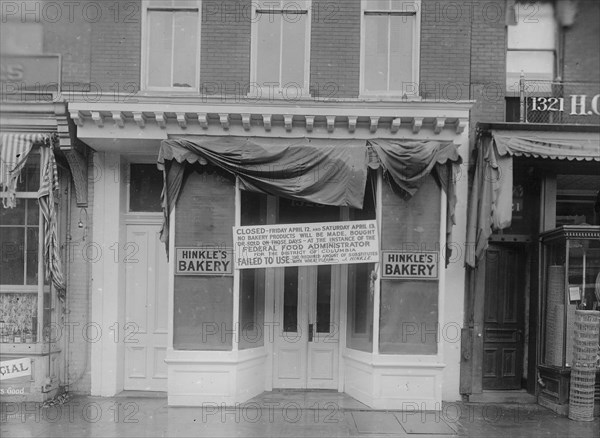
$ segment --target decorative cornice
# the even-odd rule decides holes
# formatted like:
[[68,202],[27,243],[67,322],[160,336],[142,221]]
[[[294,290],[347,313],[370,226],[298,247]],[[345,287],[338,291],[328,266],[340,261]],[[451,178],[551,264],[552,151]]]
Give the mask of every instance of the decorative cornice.
[[[419,138],[436,135],[449,140],[462,135],[468,125],[470,102],[423,102],[359,101],[302,101],[298,103],[283,101],[254,102],[246,104],[217,101],[203,101],[192,105],[190,101],[174,98],[170,102],[140,101],[135,103],[93,102],[70,102],[68,106],[71,116],[78,126],[83,139],[108,139],[120,134],[114,131],[115,127],[124,128],[122,136],[129,138],[162,139],[179,135],[242,135],[277,137],[351,138]],[[107,118],[114,120],[115,126],[103,123]],[[143,127],[143,134],[135,134]]]

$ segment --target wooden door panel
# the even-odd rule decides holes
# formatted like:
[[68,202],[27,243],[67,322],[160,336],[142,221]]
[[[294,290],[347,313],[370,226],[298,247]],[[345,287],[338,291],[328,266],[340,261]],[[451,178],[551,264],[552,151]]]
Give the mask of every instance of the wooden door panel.
[[124,390],[167,391],[167,371],[165,361],[168,335],[167,331],[168,267],[165,252],[159,238],[160,225],[156,224],[128,225],[125,264],[126,275],[125,286],[125,324],[124,328],[125,358]]
[[491,244],[486,256],[486,269],[484,319],[483,389],[495,389],[499,390],[520,389],[523,366],[523,338],[525,311],[524,307],[525,283],[525,258],[523,249]]
[[[320,269],[316,266],[293,268],[280,268],[277,272],[277,282],[275,304],[278,333],[275,339],[274,351],[273,388],[304,388],[337,389],[338,383],[338,369],[339,337],[337,319],[339,313],[336,309],[337,303],[337,295],[333,279],[335,268]],[[297,331],[287,333],[289,321],[297,322]],[[327,272],[329,284],[325,284],[323,272]],[[309,326],[313,331],[309,337]],[[320,314],[321,321],[317,320]],[[318,294],[320,287],[322,293]]]

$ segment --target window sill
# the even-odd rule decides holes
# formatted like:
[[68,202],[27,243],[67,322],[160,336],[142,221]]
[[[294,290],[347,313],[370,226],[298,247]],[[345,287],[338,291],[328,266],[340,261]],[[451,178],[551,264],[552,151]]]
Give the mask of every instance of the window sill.
[[51,344],[38,342],[39,343],[0,343],[0,351],[2,356],[7,355],[46,355],[52,353],[56,353],[61,351],[56,343]]
[[407,96],[405,99],[402,94],[394,93],[362,93],[359,95],[359,99],[370,101],[368,100],[377,101],[392,101],[396,102],[400,101],[413,102],[419,102],[424,99],[420,96]]

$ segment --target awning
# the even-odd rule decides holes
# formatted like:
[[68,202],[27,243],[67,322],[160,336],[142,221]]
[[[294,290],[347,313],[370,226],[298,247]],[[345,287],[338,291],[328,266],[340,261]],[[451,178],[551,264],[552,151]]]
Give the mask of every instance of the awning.
[[590,161],[600,161],[600,133],[568,132],[507,131],[492,130],[491,133],[496,145],[499,156],[507,155],[565,160]]
[[488,245],[488,240],[494,230],[503,229],[511,226],[512,214],[513,156],[519,156],[558,160],[600,161],[600,132],[590,132],[501,130],[490,130],[491,135],[480,134],[477,139],[478,151],[474,179],[470,195],[467,230],[466,264],[474,268]]
[[158,168],[163,171],[164,183],[162,198],[164,221],[161,237],[164,242],[168,242],[168,219],[180,193],[186,164],[197,163],[215,165],[237,176],[241,189],[271,195],[335,206],[346,206],[362,209],[368,169],[381,166],[402,191],[405,198],[410,198],[421,185],[425,177],[435,169],[436,176],[441,185],[449,194],[448,199],[452,206],[448,210],[449,217],[453,217],[455,200],[452,163],[460,163],[457,146],[451,142],[400,140],[343,140],[301,139],[291,140],[266,138],[216,137],[197,137],[193,138],[163,140],[158,159]]
[[55,191],[59,189],[58,172],[53,150],[54,142],[58,139],[55,134],[5,133],[0,135],[0,183],[4,192],[3,203],[3,208],[14,208],[16,204],[15,192],[19,177],[34,146],[40,146],[40,154],[41,180],[37,195],[43,218],[43,235],[44,239],[43,256],[45,271],[45,278],[52,281],[57,290],[59,297],[64,298],[66,287],[62,269],[57,228],[57,218],[54,197]]

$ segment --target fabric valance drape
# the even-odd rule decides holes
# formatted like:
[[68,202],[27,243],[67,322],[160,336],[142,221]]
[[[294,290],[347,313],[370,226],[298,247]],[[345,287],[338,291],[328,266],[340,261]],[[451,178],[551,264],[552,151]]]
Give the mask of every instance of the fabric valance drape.
[[574,132],[501,130],[491,130],[490,135],[480,135],[477,140],[478,148],[474,179],[470,196],[467,230],[466,264],[474,268],[487,247],[489,238],[494,230],[507,228],[512,224],[513,156],[520,156],[559,160],[600,161],[600,132]]
[[42,223],[44,243],[43,252],[43,258],[45,269],[45,278],[52,281],[61,299],[65,297],[66,287],[62,269],[57,227],[57,218],[55,204],[55,192],[59,189],[58,171],[53,150],[53,145],[56,138],[55,134],[8,133],[0,135],[0,183],[2,187],[4,208],[14,208],[16,204],[16,189],[19,177],[34,147],[40,147],[40,156],[41,178],[37,196],[43,219]]
[[[449,201],[455,203],[454,178],[455,172],[447,167],[448,163],[459,164],[460,160],[456,145],[450,142],[397,140],[346,140],[298,139],[294,140],[230,137],[198,137],[166,140],[162,142],[157,164],[164,176],[162,202],[164,221],[161,237],[164,242],[168,241],[168,228],[169,214],[173,209],[181,190],[185,167],[189,164],[210,164],[221,168],[237,176],[241,188],[245,190],[328,205],[362,208],[368,169],[381,167],[402,190],[406,198],[410,198],[434,168],[441,185],[450,194]],[[453,216],[454,204],[448,215]]]

